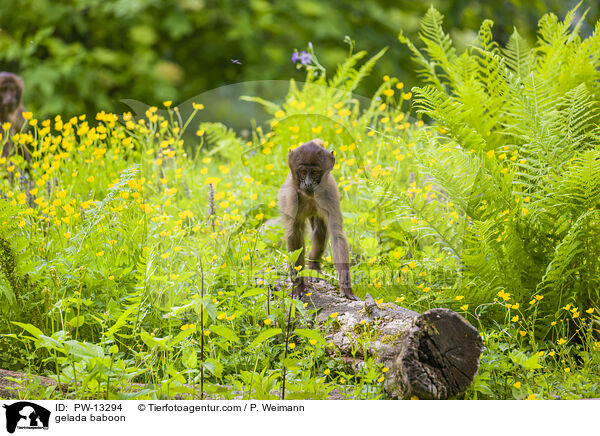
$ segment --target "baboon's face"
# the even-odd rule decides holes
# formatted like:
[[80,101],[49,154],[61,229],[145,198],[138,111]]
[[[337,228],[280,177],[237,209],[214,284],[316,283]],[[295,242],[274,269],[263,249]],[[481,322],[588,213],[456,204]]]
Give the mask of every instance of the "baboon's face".
[[312,195],[320,184],[325,174],[332,169],[335,162],[333,154],[323,148],[315,142],[311,141],[299,147],[288,155],[288,163],[298,188],[308,195]]
[[5,114],[9,114],[14,112],[18,107],[21,101],[21,96],[22,92],[21,88],[17,82],[10,77],[0,81],[0,97],[1,109]]
[[296,176],[298,180],[300,189],[302,189],[305,193],[309,194],[313,194],[315,190],[320,183],[323,175],[323,171],[318,167],[310,165],[300,165],[296,172]]

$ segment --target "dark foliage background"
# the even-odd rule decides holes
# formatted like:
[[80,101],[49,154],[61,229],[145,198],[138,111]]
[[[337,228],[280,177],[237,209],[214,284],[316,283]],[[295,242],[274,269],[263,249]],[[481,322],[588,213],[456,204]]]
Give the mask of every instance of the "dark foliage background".
[[[305,73],[296,71],[290,59],[293,49],[304,49],[310,40],[315,46],[323,64],[330,69],[345,58],[349,47],[342,42],[347,34],[356,42],[356,48],[373,54],[384,46],[391,48],[358,92],[368,96],[385,73],[398,77],[410,86],[417,84],[407,49],[398,42],[399,31],[414,39],[418,31],[419,21],[430,4],[404,0],[334,1],[303,0],[285,1],[244,0],[5,0],[0,3],[0,69],[20,73],[26,81],[26,105],[41,118],[59,113],[64,116],[107,110],[121,112],[127,108],[119,101],[129,97],[152,105],[168,99],[179,102],[221,85],[254,80],[303,78]],[[501,44],[505,42],[515,26],[527,32],[524,36],[533,41],[537,20],[544,12],[554,12],[561,18],[577,1],[543,0],[477,1],[440,0],[430,2],[445,15],[445,25],[459,45],[468,46],[476,36],[475,31],[483,18],[493,17],[494,34]],[[597,20],[599,9],[595,2],[589,2],[579,9],[590,8],[585,22],[588,27]],[[590,34],[591,26],[581,33]]]

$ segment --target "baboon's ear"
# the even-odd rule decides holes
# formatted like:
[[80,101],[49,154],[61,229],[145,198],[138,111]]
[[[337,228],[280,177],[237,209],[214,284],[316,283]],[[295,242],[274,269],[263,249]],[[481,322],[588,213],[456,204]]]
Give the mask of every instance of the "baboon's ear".
[[333,150],[328,150],[327,153],[328,163],[327,168],[328,170],[332,170],[335,164],[336,158],[335,160],[335,155]]

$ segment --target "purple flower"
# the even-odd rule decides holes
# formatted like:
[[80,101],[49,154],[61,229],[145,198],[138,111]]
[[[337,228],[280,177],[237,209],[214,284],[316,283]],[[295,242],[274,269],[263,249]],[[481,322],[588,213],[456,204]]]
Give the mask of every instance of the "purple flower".
[[311,63],[312,59],[311,55],[305,51],[303,51],[299,54],[298,52],[294,52],[292,55],[291,59],[293,63],[297,63],[299,60],[302,65],[306,65]]

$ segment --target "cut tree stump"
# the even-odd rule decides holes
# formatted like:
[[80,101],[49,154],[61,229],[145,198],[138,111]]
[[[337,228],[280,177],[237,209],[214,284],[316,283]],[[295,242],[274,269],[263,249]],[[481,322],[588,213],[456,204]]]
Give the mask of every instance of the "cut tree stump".
[[363,301],[351,301],[339,296],[338,291],[323,279],[309,284],[309,290],[302,300],[311,309],[317,309],[317,321],[325,322],[332,313],[338,312],[334,331],[327,337],[345,356],[362,349],[358,342],[368,323],[370,333],[367,352],[390,369],[385,375],[384,389],[392,398],[447,399],[461,394],[471,385],[478,369],[483,343],[478,331],[460,315],[449,309],[435,308],[421,314],[390,303],[378,305],[368,293]]

